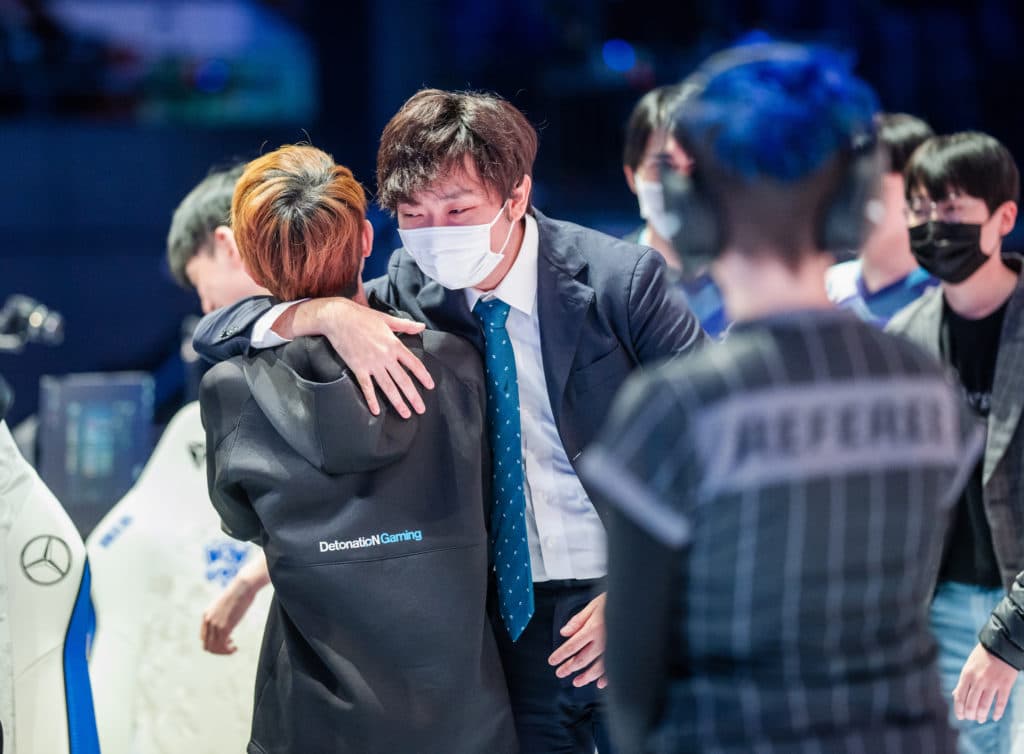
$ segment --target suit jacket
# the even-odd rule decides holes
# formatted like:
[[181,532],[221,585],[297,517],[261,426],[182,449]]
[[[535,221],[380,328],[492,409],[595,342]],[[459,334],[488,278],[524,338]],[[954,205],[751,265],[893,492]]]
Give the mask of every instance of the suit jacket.
[[[983,502],[993,538],[994,551],[1005,587],[1009,589],[1018,573],[1024,570],[1024,438],[1020,430],[1021,413],[1024,406],[1024,276],[1022,274],[1007,306],[996,363],[983,463]],[[942,286],[928,291],[894,317],[886,329],[891,332],[903,335],[923,347],[937,359],[942,360],[940,345],[943,304]]]
[[[545,377],[555,422],[568,457],[575,468],[585,447],[594,439],[618,389],[635,367],[680,354],[709,341],[681,294],[666,278],[664,260],[655,250],[623,241],[574,224],[550,219],[535,211],[539,237],[538,282],[538,312]],[[479,323],[469,310],[463,291],[450,291],[424,275],[406,251],[400,248],[390,259],[387,275],[369,282],[366,287],[390,305],[435,329],[459,335],[473,343],[482,354],[485,347]],[[207,315],[196,329],[195,344],[197,351],[208,359],[221,360],[245,350],[252,323],[272,305],[269,298],[254,298]]]

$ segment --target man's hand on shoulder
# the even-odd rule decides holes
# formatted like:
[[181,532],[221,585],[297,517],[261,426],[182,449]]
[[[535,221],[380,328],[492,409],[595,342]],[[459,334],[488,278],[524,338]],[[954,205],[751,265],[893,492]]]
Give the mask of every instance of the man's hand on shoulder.
[[284,337],[311,335],[324,335],[356,377],[372,414],[379,415],[380,407],[374,388],[375,383],[402,418],[411,417],[409,406],[421,415],[426,407],[410,374],[425,388],[432,389],[434,384],[429,372],[398,338],[395,333],[417,334],[423,331],[424,324],[382,313],[346,298],[326,298],[307,301],[290,308],[276,321],[273,330]]

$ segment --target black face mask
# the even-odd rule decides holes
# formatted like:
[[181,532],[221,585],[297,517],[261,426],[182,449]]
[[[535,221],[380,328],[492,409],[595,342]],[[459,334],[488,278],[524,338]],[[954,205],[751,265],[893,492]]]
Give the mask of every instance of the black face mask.
[[912,253],[921,267],[945,282],[954,284],[962,282],[971,276],[990,259],[980,248],[981,224],[976,224],[931,221],[909,229]]
[[675,228],[668,239],[682,261],[687,274],[694,274],[705,269],[719,254],[721,243],[721,232],[718,226],[718,217],[702,190],[695,185],[699,182],[699,174],[682,175],[671,169],[663,167],[660,172],[660,179],[663,189],[664,211],[667,219],[672,220]]

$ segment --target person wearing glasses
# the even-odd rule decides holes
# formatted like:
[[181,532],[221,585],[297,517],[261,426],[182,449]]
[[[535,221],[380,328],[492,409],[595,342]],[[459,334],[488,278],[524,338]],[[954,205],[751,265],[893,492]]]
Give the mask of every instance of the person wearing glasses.
[[640,214],[645,223],[622,239],[655,249],[666,260],[666,277],[683,292],[691,309],[700,321],[704,330],[713,338],[722,337],[729,325],[720,291],[706,270],[686,258],[686,248],[676,249],[671,239],[675,230],[675,218],[666,212],[659,171],[661,165],[685,177],[693,170],[693,160],[681,147],[668,128],[671,114],[687,93],[679,84],[652,89],[638,101],[627,123],[623,159],[623,172],[630,190],[637,196]]
[[[987,431],[985,451],[955,507],[951,534],[944,549],[931,608],[931,627],[937,639],[944,691],[953,694],[961,670],[976,644],[978,633],[1024,566],[1024,441],[1019,425],[1024,399],[1024,300],[1019,261],[1002,255],[1002,243],[1016,224],[1020,176],[1011,153],[993,137],[976,131],[930,138],[914,152],[905,170],[910,244],[918,263],[942,282],[892,319],[888,329],[909,338],[935,355],[954,372],[967,402]],[[1010,752],[1012,727],[1020,725],[1024,711],[1013,709],[1008,717],[979,724],[973,720],[954,721],[960,729],[960,752]],[[963,686],[955,693],[962,714],[966,700]],[[987,703],[983,714],[974,712],[978,722],[987,716]],[[997,711],[1006,706],[1004,689]]]
[[935,277],[919,266],[911,251],[906,222],[906,203],[903,170],[913,151],[934,134],[929,125],[919,118],[903,113],[884,113],[877,116],[878,140],[888,159],[888,169],[883,177],[881,198],[885,212],[865,242],[857,258],[834,265],[827,272],[826,283],[829,298],[840,307],[850,310],[863,320],[883,328],[895,314],[939,282]]

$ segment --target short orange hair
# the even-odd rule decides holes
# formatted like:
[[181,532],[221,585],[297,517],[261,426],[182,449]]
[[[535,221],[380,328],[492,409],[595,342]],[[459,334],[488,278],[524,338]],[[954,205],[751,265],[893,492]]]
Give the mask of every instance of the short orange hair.
[[363,255],[362,241],[366,207],[365,192],[348,168],[336,164],[330,155],[311,146],[286,145],[249,163],[237,183],[231,204],[231,224],[239,251],[252,278],[278,298],[289,300],[306,297],[350,296],[356,293]]

